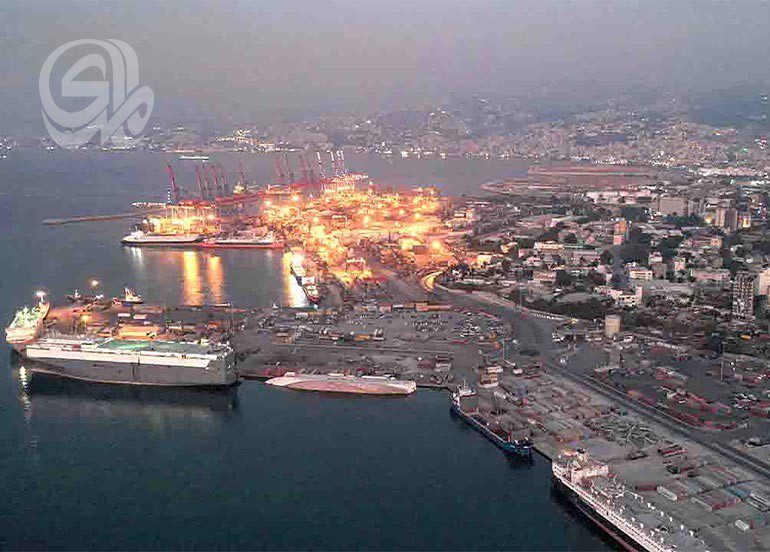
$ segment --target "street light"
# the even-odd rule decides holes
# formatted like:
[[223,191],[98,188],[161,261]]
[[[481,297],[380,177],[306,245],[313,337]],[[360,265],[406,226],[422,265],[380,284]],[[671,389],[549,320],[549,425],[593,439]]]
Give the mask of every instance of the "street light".
[[90,281],[90,284],[91,288],[95,288],[99,286],[100,283],[98,279],[94,278],[93,277]]

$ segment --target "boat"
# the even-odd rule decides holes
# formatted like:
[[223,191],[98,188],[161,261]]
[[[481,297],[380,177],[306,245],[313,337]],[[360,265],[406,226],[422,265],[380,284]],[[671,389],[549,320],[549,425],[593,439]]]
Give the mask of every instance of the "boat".
[[108,338],[92,338],[72,335],[61,337],[43,337],[26,346],[22,354],[24,358],[34,361],[29,367],[31,371],[67,378],[101,383],[170,386],[190,386],[201,387],[234,385],[237,381],[233,349],[229,345],[193,342]]
[[609,474],[609,465],[592,460],[584,451],[564,452],[556,457],[552,463],[552,478],[555,491],[568,500],[578,511],[627,551],[646,550],[652,552],[672,552],[676,550],[701,551],[709,550],[705,542],[683,524],[653,506],[640,494],[627,488]]
[[73,293],[66,296],[69,301],[73,303],[78,303],[82,301],[83,301],[83,296],[79,291],[78,289],[75,289]]
[[93,304],[103,303],[104,299],[104,294],[99,294],[83,295],[76,289],[73,293],[66,296],[71,303],[88,305]]
[[26,306],[16,312],[12,321],[5,329],[6,335],[6,342],[16,351],[21,352],[39,336],[42,330],[44,321],[50,309],[50,303],[41,299],[35,307],[31,308]]
[[124,306],[130,306],[144,303],[142,296],[138,294],[133,290],[125,286],[124,290],[124,294],[120,301]]
[[306,271],[304,265],[303,260],[301,256],[294,255],[292,260],[291,267],[291,271],[300,286],[303,284],[303,280],[306,276]]
[[466,410],[462,403],[476,397],[476,392],[464,382],[451,396],[451,411],[473,428],[481,433],[505,453],[512,456],[531,458],[533,443],[529,438],[511,438],[510,433],[498,427],[491,426],[477,410]]
[[199,247],[204,248],[243,249],[277,249],[283,247],[283,243],[276,240],[275,236],[271,233],[259,235],[249,232],[245,232],[232,235],[206,239],[199,243]]
[[338,373],[322,374],[301,374],[288,371],[285,375],[267,380],[267,384],[296,390],[335,393],[370,395],[407,395],[416,391],[416,382],[409,380],[399,380],[391,376],[355,376]]
[[198,242],[203,238],[198,234],[161,234],[146,232],[142,230],[136,230],[122,238],[121,243],[128,246],[163,246],[186,245],[191,245]]
[[184,154],[186,155],[181,155],[179,156],[179,160],[183,160],[202,161],[204,162],[209,161],[210,157],[206,155],[194,155]]
[[301,287],[307,298],[310,303],[315,304],[319,303],[321,298],[320,290],[317,285],[313,283],[303,284]]

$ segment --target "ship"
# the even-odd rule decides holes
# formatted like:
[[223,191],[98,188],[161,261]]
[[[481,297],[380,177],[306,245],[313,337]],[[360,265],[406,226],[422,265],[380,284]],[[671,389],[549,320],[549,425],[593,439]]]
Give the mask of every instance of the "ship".
[[581,513],[624,549],[629,551],[644,550],[651,552],[672,552],[676,550],[703,551],[708,549],[704,541],[696,536],[695,532],[678,522],[661,510],[654,507],[638,493],[627,488],[610,476],[609,465],[592,460],[584,451],[561,453],[552,463],[554,489],[569,500]]
[[43,337],[27,345],[22,354],[24,358],[34,361],[29,367],[30,371],[67,378],[101,383],[190,387],[228,386],[237,383],[233,350],[229,345],[212,343],[108,338],[92,338],[73,336]]
[[390,376],[355,376],[338,373],[323,374],[300,374],[292,372],[288,372],[282,376],[269,379],[266,384],[298,390],[333,393],[372,395],[407,395],[416,391],[416,385],[415,381],[399,380]]
[[121,243],[128,246],[170,246],[191,245],[198,242],[203,238],[198,234],[162,234],[146,232],[141,230],[136,230],[122,238]]
[[291,271],[300,286],[303,284],[303,280],[306,276],[306,271],[304,265],[303,256],[294,254],[292,258],[291,267]]
[[277,240],[272,233],[258,235],[251,232],[243,232],[235,234],[206,239],[199,243],[198,247],[205,248],[242,249],[278,249],[283,247],[283,243]]
[[301,285],[302,289],[305,294],[308,301],[313,304],[316,304],[320,302],[321,296],[319,287],[314,283],[309,283]]
[[473,428],[478,431],[509,456],[531,458],[533,445],[532,441],[528,438],[514,438],[502,428],[491,426],[477,410],[467,410],[463,404],[476,396],[475,391],[464,382],[451,396],[451,411]]
[[127,307],[130,306],[142,304],[144,301],[141,295],[137,294],[133,289],[126,287],[124,289],[124,294],[122,298],[118,298],[116,301]]
[[37,305],[33,308],[25,307],[17,311],[12,321],[5,329],[7,342],[16,351],[21,352],[40,335],[43,328],[43,323],[50,309],[49,303],[41,298]]
[[179,156],[179,160],[185,160],[200,161],[205,162],[209,161],[210,157],[206,155],[195,155],[185,154]]

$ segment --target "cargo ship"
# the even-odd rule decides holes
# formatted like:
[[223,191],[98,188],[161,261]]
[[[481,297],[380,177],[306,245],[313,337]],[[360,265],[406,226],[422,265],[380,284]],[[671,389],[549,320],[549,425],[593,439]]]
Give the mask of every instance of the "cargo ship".
[[473,399],[477,395],[471,387],[464,383],[451,395],[451,411],[457,415],[470,426],[478,431],[505,453],[512,456],[531,458],[533,445],[532,441],[528,438],[514,438],[502,428],[491,426],[476,409],[470,410],[466,409],[463,403]]
[[407,395],[416,391],[416,383],[413,381],[399,380],[393,377],[383,376],[354,376],[337,373],[325,374],[299,374],[288,371],[285,375],[269,379],[266,384],[298,390],[333,393],[372,395]]
[[29,366],[30,371],[74,379],[103,383],[144,385],[205,387],[212,386],[228,386],[237,383],[233,350],[229,345],[192,342],[106,338],[89,338],[78,336],[43,337],[27,345],[23,353],[24,358],[36,361]]
[[136,230],[127,235],[122,238],[121,243],[128,246],[174,246],[193,245],[200,241],[203,237],[198,234],[162,234],[147,232],[140,230]]
[[554,489],[564,496],[586,517],[624,549],[629,551],[644,550],[652,552],[671,552],[675,550],[700,551],[709,550],[704,541],[696,536],[695,532],[653,506],[638,493],[630,490],[610,476],[608,465],[591,460],[584,451],[560,454],[552,463]]
[[17,311],[12,321],[5,329],[7,343],[16,351],[21,352],[40,335],[42,330],[44,321],[49,312],[50,306],[48,302],[41,296],[37,305],[31,308],[25,306],[21,310]]
[[283,243],[277,240],[272,233],[262,235],[258,235],[250,232],[244,232],[231,235],[205,239],[198,244],[199,247],[204,248],[235,249],[279,249],[283,247]]

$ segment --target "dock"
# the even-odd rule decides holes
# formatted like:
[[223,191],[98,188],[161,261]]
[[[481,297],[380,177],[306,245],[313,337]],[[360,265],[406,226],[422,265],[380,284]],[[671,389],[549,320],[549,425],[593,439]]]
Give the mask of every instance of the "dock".
[[42,224],[49,226],[56,226],[75,223],[90,222],[97,222],[136,218],[141,218],[149,214],[161,212],[165,209],[159,208],[157,209],[143,210],[133,211],[128,213],[124,213],[105,215],[91,215],[63,218],[49,218],[44,220]]

